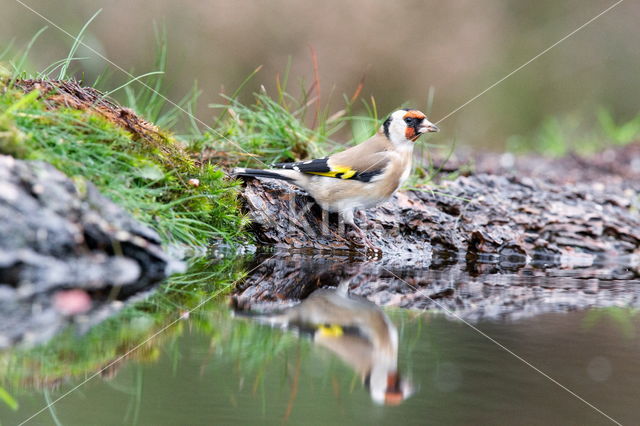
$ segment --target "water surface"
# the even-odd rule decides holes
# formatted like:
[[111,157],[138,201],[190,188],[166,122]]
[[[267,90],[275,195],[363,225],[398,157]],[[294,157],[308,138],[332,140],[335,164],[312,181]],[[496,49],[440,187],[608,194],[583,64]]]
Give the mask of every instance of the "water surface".
[[[233,317],[225,299],[217,297],[181,320],[31,420],[30,424],[86,425],[91,424],[317,424],[321,423],[416,424],[608,424],[612,421],[454,316],[435,312],[388,308],[384,310],[397,330],[399,338],[397,357],[399,375],[412,384],[413,394],[398,405],[386,406],[374,402],[360,374],[329,350],[315,343],[308,334],[261,324],[250,319]],[[637,401],[640,396],[640,315],[632,303],[567,310],[560,299],[556,308],[528,315],[499,315],[474,317],[471,324],[622,424],[639,424],[640,416]],[[20,407],[12,411],[9,402],[0,402],[1,424],[18,424],[122,354],[171,323],[175,309],[158,314],[149,305],[143,309],[126,310],[118,317],[102,323],[83,336],[64,335],[45,347],[1,354],[5,390]],[[558,278],[567,289],[584,286],[584,278]],[[636,280],[617,283],[618,290],[635,294]],[[175,308],[180,314],[185,299],[177,298]],[[510,274],[500,273],[501,281],[508,281]],[[530,287],[537,286],[536,277],[530,277]]]

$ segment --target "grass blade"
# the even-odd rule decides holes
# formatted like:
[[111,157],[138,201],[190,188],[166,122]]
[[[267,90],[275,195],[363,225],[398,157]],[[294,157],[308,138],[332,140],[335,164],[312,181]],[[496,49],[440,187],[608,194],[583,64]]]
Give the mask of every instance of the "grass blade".
[[70,64],[75,54],[81,43],[84,33],[88,27],[91,22],[101,13],[102,9],[99,9],[84,25],[76,37],[67,57],[60,71],[58,78],[60,80],[64,80],[67,76],[67,72]]

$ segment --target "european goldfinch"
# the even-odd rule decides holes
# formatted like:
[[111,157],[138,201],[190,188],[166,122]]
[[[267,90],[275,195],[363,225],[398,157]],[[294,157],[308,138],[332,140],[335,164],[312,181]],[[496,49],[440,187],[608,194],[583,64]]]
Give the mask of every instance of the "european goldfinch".
[[322,209],[331,212],[338,212],[346,224],[350,225],[360,236],[365,244],[374,251],[380,250],[371,244],[365,234],[354,222],[354,210],[371,208],[389,199],[410,175],[414,145],[421,134],[439,131],[438,127],[429,121],[423,112],[412,109],[402,109],[394,112],[388,117],[375,135],[358,145],[324,158],[298,162],[274,164],[271,169],[257,169],[237,168],[233,170],[233,175],[278,179],[287,181],[300,187],[312,196]]

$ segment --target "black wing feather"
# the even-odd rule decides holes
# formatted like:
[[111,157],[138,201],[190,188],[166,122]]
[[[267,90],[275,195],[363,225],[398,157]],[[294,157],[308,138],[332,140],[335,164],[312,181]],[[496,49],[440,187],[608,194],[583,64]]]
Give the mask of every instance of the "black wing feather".
[[305,173],[327,173],[331,171],[331,170],[328,164],[328,157],[306,161],[284,163],[278,163],[273,165],[273,168],[289,169],[299,171]]
[[383,171],[382,169],[378,169],[380,170],[375,170],[363,172],[358,172],[352,177],[350,179],[356,180],[364,182],[369,182],[374,177],[384,172]]
[[362,171],[362,172],[347,168],[339,168],[336,170],[332,170],[328,163],[329,157],[324,158],[298,162],[284,163],[278,163],[273,165],[272,167],[277,169],[278,168],[298,171],[302,173],[312,174],[325,177],[359,181],[364,182],[370,182],[372,178],[384,172],[384,168]]

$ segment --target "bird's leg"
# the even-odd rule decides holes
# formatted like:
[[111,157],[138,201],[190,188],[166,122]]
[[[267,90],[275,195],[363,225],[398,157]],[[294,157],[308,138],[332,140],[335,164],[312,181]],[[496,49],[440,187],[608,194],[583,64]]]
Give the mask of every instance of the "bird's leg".
[[345,211],[341,212],[341,216],[342,216],[346,224],[350,225],[356,232],[361,239],[362,239],[363,245],[367,247],[367,251],[370,250],[374,253],[382,253],[381,249],[373,244],[368,238],[363,230],[355,224],[354,219],[354,214],[353,210],[348,210],[350,211]]
[[323,236],[328,234],[329,228],[329,214],[327,210],[323,209],[321,211],[321,232]]
[[322,209],[322,214],[321,212],[322,217],[321,232],[323,236],[330,234],[336,239],[343,241],[347,244],[351,242],[345,238],[337,231],[331,230],[330,224],[329,211]]

